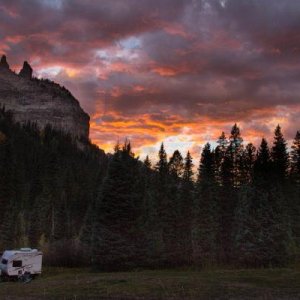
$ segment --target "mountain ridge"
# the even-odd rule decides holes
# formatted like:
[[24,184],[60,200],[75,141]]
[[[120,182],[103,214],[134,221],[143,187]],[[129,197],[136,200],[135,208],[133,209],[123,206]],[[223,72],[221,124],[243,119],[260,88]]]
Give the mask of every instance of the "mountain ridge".
[[56,83],[47,79],[39,79],[32,76],[33,71],[29,63],[25,61],[18,75],[10,69],[5,55],[3,55],[0,61],[0,105],[5,106],[6,110],[11,111],[16,121],[21,123],[25,123],[29,121],[36,122],[39,128],[42,129],[49,123],[54,129],[61,130],[77,138],[89,139],[89,123],[90,117],[81,107],[77,99],[72,95],[70,91]]

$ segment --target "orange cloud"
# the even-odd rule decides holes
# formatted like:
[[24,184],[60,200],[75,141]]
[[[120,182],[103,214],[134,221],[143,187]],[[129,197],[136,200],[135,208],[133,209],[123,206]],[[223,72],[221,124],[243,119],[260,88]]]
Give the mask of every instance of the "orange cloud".
[[179,66],[175,67],[167,66],[155,66],[157,67],[153,67],[152,71],[160,75],[160,76],[167,77],[171,77],[184,73],[188,72],[188,68],[185,66]]
[[[160,144],[164,141],[168,155],[171,155],[175,149],[179,149],[184,156],[189,149],[194,159],[194,164],[198,163],[200,156],[201,149],[206,142],[210,142],[215,146],[216,142],[222,131],[226,132],[227,137],[229,137],[230,130],[234,122],[230,122],[222,120],[217,120],[207,117],[193,119],[185,118],[175,114],[166,116],[159,121],[159,116],[148,114],[140,115],[136,118],[121,115],[115,112],[111,112],[106,117],[96,113],[91,120],[91,137],[93,141],[106,151],[111,152],[117,141],[122,143],[125,138],[130,138],[135,153],[143,158],[148,155],[155,161]],[[260,120],[250,124],[241,120],[237,123],[240,127],[245,144],[251,142],[258,146],[262,137],[267,137],[272,145],[273,130],[278,123],[284,127],[287,123],[289,119],[288,115],[279,116],[282,114],[282,108],[278,107],[271,111],[265,110],[260,111],[256,110],[255,113],[261,116],[261,118],[266,117],[268,112],[270,116],[276,113],[277,117],[271,118],[262,126]]]

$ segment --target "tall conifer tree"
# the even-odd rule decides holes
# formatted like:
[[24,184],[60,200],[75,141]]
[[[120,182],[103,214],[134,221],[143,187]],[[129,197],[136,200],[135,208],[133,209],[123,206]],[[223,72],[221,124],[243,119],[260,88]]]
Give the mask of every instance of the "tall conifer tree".
[[228,146],[228,141],[224,132],[222,132],[222,133],[218,139],[217,142],[218,145],[215,150],[215,175],[216,179],[219,184],[219,185],[223,185],[222,174],[222,166],[225,156],[226,151]]
[[137,160],[133,156],[129,142],[126,141],[121,151],[117,149],[110,163],[107,175],[102,186],[98,201],[99,217],[98,221],[99,229],[96,237],[97,245],[97,249],[94,255],[97,259],[97,265],[103,268],[115,269],[133,266],[139,259],[139,245],[140,233],[138,229],[138,219],[141,212],[142,202],[137,190],[138,178]]
[[215,177],[215,165],[214,154],[211,150],[211,146],[208,142],[203,149],[199,166],[198,173],[197,185],[194,203],[193,234],[193,254],[194,262],[201,265],[207,265],[216,263],[217,259],[218,241],[217,241],[219,226],[218,224],[219,204],[217,200],[217,192],[218,186]]
[[289,204],[293,235],[295,241],[297,254],[297,260],[300,256],[300,131],[297,132],[292,145],[291,156],[291,163],[290,182],[288,192]]
[[295,184],[299,189],[300,185],[300,131],[297,131],[296,135],[293,142],[291,154],[291,176]]
[[281,128],[278,124],[277,126],[274,133],[274,140],[271,155],[273,163],[273,174],[276,179],[281,181],[285,179],[286,178],[289,165],[289,159],[287,151],[287,145],[285,140],[281,131]]
[[181,153],[177,150],[176,149],[170,159],[169,164],[168,163],[170,175],[177,179],[183,176],[184,166],[183,159]]
[[184,160],[184,167],[182,181],[180,185],[178,205],[179,209],[178,216],[178,225],[180,246],[179,247],[182,254],[181,258],[181,262],[185,264],[190,264],[192,260],[192,240],[191,236],[192,232],[192,212],[194,191],[193,174],[193,166],[192,157],[189,150]]

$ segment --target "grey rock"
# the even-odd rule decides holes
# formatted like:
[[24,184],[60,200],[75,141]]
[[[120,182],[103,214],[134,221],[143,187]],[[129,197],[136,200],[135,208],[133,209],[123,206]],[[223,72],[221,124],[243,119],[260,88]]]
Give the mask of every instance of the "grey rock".
[[19,75],[24,78],[31,79],[32,79],[32,76],[33,70],[27,61],[24,61],[23,67],[20,72]]
[[34,122],[42,129],[49,123],[53,128],[69,133],[74,137],[78,138],[82,137],[88,140],[89,136],[89,122],[90,118],[88,114],[84,112],[79,103],[69,91],[63,87],[49,80],[32,78],[32,69],[26,66],[24,73],[18,75],[6,68],[0,68],[0,105],[5,106],[6,110],[12,111],[15,120],[21,123],[25,123],[29,121]]
[[4,54],[1,58],[0,63],[0,67],[7,69],[9,69],[9,63],[8,65],[6,57]]

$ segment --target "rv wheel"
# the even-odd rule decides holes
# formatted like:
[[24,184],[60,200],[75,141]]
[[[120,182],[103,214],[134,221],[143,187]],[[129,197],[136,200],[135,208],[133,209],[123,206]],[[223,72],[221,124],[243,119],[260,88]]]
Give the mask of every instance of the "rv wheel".
[[30,273],[25,273],[20,277],[20,281],[24,283],[29,283],[32,279],[32,277]]

